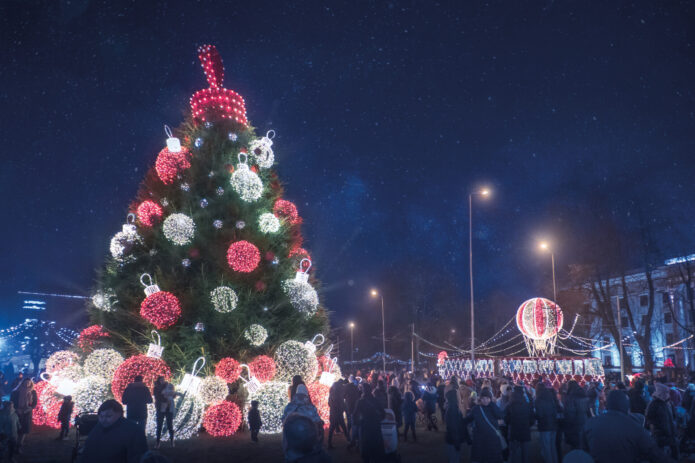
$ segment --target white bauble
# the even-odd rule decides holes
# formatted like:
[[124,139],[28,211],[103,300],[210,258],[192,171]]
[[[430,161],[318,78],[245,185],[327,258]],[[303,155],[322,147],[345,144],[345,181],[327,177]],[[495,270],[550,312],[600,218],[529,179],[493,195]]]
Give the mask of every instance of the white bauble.
[[143,240],[137,232],[135,225],[131,224],[125,224],[120,232],[116,233],[111,240],[110,245],[110,251],[113,258],[120,262],[131,262],[136,259],[130,254],[136,244],[142,244]]
[[90,353],[85,360],[83,367],[85,374],[104,378],[110,382],[113,376],[114,371],[125,361],[124,357],[114,349],[106,348],[101,349],[97,349]]
[[98,291],[92,296],[91,300],[92,304],[98,309],[107,312],[111,312],[115,310],[113,306],[116,302],[114,293],[109,291],[104,292]]
[[88,375],[79,380],[76,385],[73,398],[78,409],[82,412],[96,413],[103,402],[112,397],[110,381],[101,376]]
[[163,232],[166,238],[174,244],[179,245],[186,245],[191,243],[195,234],[195,224],[193,220],[185,214],[180,213],[170,214],[164,221],[163,226]]
[[212,290],[210,294],[211,301],[215,310],[222,313],[227,313],[232,311],[237,307],[238,301],[238,296],[234,290],[226,286],[220,286]]
[[294,308],[307,317],[314,315],[318,309],[319,299],[315,289],[307,282],[296,279],[292,279],[283,281],[282,287]]
[[[175,412],[173,420],[174,434],[174,439],[188,439],[196,435],[202,423],[205,406],[205,404],[198,394],[185,393],[177,388],[177,392],[183,394],[174,398]],[[156,411],[153,404],[148,404],[148,418],[146,428],[146,434],[150,437],[156,437]],[[168,429],[165,434],[163,433],[163,438],[168,440]]]
[[283,343],[275,350],[274,358],[276,369],[276,379],[287,381],[291,380],[293,376],[298,375],[308,384],[316,378],[318,371],[318,362],[315,353],[309,351],[302,342],[291,340]]
[[207,405],[213,405],[223,401],[229,393],[227,382],[218,376],[213,375],[203,378],[199,389],[198,394],[202,401]]
[[253,346],[261,346],[266,340],[268,336],[267,330],[262,326],[258,324],[251,324],[244,332],[244,336],[249,342]]
[[269,234],[270,233],[277,233],[280,229],[281,224],[278,218],[274,214],[270,213],[264,213],[260,215],[258,220],[259,230],[263,233]]
[[282,417],[285,407],[288,403],[288,392],[289,384],[285,382],[275,381],[270,381],[262,384],[260,388],[254,393],[250,393],[247,402],[247,414],[251,401],[256,400],[259,402],[259,411],[261,416],[262,426],[260,430],[261,434],[267,434],[278,433],[282,431]]
[[243,163],[239,163],[230,180],[231,185],[234,190],[240,197],[243,201],[250,202],[255,202],[262,196],[263,190],[263,185],[261,180],[258,175],[250,170],[247,164]]
[[273,142],[269,136],[272,132],[273,136],[275,131],[269,131],[265,137],[252,141],[249,145],[249,151],[252,158],[259,167],[266,169],[271,167],[274,162],[274,154],[272,148]]

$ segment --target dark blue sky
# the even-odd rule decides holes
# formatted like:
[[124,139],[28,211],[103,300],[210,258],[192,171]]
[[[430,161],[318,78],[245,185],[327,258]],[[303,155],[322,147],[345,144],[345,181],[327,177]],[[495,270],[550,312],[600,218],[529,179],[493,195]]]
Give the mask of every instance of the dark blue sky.
[[[490,202],[477,202],[474,220],[478,307],[510,317],[519,301],[549,290],[549,260],[534,251],[537,236],[554,238],[561,281],[567,264],[580,260],[585,222],[598,202],[619,221],[629,222],[630,203],[640,202],[650,220],[668,225],[658,232],[664,257],[687,250],[695,215],[692,180],[695,173],[695,8],[691,2],[552,2],[189,2],[47,1],[4,1],[0,7],[0,137],[2,141],[0,197],[4,198],[0,300],[4,311],[17,308],[19,289],[89,294],[95,270],[107,255],[109,238],[119,229],[138,184],[164,142],[162,124],[180,124],[192,93],[205,85],[195,48],[202,43],[216,43],[226,65],[226,86],[245,96],[250,120],[260,133],[274,128],[277,169],[305,220],[304,232],[324,286],[324,299],[339,324],[370,309],[364,294],[371,284],[386,286],[391,301],[418,272],[443,280],[460,299],[450,304],[451,322],[463,329],[467,298],[467,191],[480,182],[489,182],[495,192]],[[492,294],[502,294],[508,305],[491,307]]]

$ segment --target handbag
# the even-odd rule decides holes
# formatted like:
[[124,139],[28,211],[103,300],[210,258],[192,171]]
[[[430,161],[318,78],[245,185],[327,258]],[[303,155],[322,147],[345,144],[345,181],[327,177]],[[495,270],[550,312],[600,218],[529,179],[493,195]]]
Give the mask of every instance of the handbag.
[[499,438],[500,439],[500,443],[502,450],[505,450],[508,446],[506,440],[500,431],[494,426],[492,424],[488,419],[482,407],[480,407],[481,414],[482,414],[485,420],[489,425],[495,432]]

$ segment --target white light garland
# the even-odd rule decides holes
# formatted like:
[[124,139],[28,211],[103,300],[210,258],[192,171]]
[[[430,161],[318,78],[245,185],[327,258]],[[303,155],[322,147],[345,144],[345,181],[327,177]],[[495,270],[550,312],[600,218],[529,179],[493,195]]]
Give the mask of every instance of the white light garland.
[[210,295],[211,301],[215,310],[222,313],[227,313],[232,311],[237,307],[238,301],[238,297],[236,293],[232,288],[225,286],[220,286],[211,291]]
[[110,381],[100,376],[89,375],[79,380],[75,389],[74,398],[75,403],[81,412],[85,412],[96,413],[101,404],[112,396],[111,392]]
[[274,359],[276,367],[276,379],[288,381],[295,375],[300,375],[306,383],[310,383],[315,379],[318,372],[318,362],[315,354],[311,352],[300,342],[294,340],[290,340],[283,343],[278,347],[274,355]]
[[166,238],[174,244],[179,245],[186,245],[192,242],[195,232],[195,224],[193,220],[185,214],[179,213],[175,213],[166,218],[163,224],[163,232]]
[[264,213],[259,216],[258,222],[259,228],[262,233],[277,233],[280,229],[281,224],[278,218],[274,214],[270,213]]
[[282,287],[294,308],[306,316],[311,316],[317,312],[319,301],[318,296],[315,290],[308,282],[300,281],[296,279],[283,281]]
[[245,153],[239,153],[239,161],[240,161],[231,177],[230,182],[231,186],[244,202],[255,202],[261,197],[263,190],[263,185],[258,175],[250,170],[246,162],[247,156]]
[[227,382],[218,376],[213,375],[203,378],[198,393],[200,399],[207,405],[214,405],[224,400],[227,396],[229,392]]
[[244,332],[244,336],[249,342],[253,346],[261,346],[266,340],[268,336],[267,330],[262,326],[258,324],[251,324]]
[[[198,394],[185,393],[177,387],[177,391],[183,395],[174,399],[175,405],[175,413],[173,421],[174,433],[174,438],[179,440],[184,439],[188,439],[196,435],[201,425],[205,408],[205,404]],[[148,404],[148,418],[146,428],[146,434],[150,437],[156,437],[156,411],[153,404]],[[168,438],[168,430],[166,435]]]
[[128,222],[122,226],[122,231],[118,232],[111,240],[110,245],[110,251],[113,258],[120,262],[131,262],[135,260],[134,256],[129,255],[135,245],[143,243],[142,239],[138,233],[135,225],[133,224],[135,220],[135,214],[128,214]]
[[116,295],[112,292],[107,291],[107,292],[98,291],[92,296],[91,300],[92,304],[98,309],[107,312],[111,312],[115,310],[113,306],[117,301],[115,299]]
[[104,378],[110,382],[113,376],[114,371],[123,363],[125,359],[120,353],[113,349],[107,348],[103,348],[101,349],[97,349],[90,353],[85,360],[83,367],[85,374]]
[[284,409],[288,402],[288,390],[289,384],[285,382],[274,381],[270,381],[262,384],[260,388],[255,392],[250,394],[247,401],[247,414],[251,401],[256,400],[259,402],[259,412],[261,417],[262,425],[260,432],[266,434],[278,433],[282,431],[282,417]]
[[275,131],[273,130],[267,132],[265,137],[252,141],[249,145],[249,151],[258,166],[265,169],[270,168],[274,162],[274,154],[272,148],[272,139],[275,135]]

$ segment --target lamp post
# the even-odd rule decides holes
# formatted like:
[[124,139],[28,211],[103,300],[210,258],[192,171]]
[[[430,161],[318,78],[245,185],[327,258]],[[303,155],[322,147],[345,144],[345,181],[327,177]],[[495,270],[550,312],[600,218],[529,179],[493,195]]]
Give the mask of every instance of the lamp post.
[[373,298],[380,297],[381,301],[382,328],[382,359],[383,371],[386,372],[386,368],[385,357],[386,354],[385,349],[385,329],[384,306],[384,301],[383,296],[376,289],[372,289],[370,293]]
[[622,338],[623,340],[622,329],[622,323],[620,303],[620,296],[616,294],[615,299],[616,297],[617,313],[617,317],[618,317],[617,321],[619,338],[618,340],[619,344],[619,358],[620,364],[621,382],[624,381],[624,377],[625,377],[624,373],[623,350],[623,345]]
[[489,196],[491,190],[484,189],[479,191],[470,193],[468,197],[469,207],[469,264],[470,286],[470,300],[471,322],[471,361],[475,363],[475,356],[474,352],[475,344],[475,333],[474,326],[475,322],[474,313],[474,295],[473,272],[473,261],[472,238],[472,200],[474,195],[479,195],[485,197]]
[[539,248],[545,251],[549,251],[551,255],[552,276],[553,286],[553,302],[557,305],[556,283],[555,272],[554,253],[549,244],[545,241],[539,243]]
[[350,358],[351,362],[351,367],[354,368],[354,329],[355,325],[354,322],[350,322],[348,326],[349,326],[350,330],[351,350],[351,354]]

